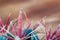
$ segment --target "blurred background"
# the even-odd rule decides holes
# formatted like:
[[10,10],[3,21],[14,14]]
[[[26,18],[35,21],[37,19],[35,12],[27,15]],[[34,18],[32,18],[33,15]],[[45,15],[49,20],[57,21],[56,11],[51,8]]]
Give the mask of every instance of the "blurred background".
[[[51,24],[53,29],[51,30],[55,29],[55,28],[60,22],[60,0],[0,0],[0,18],[1,16],[4,23],[6,22],[6,18],[7,18],[9,13],[11,13],[11,20],[17,18],[19,13],[20,8],[23,8],[24,12],[25,10],[30,21],[33,21],[33,24],[40,20],[42,17],[46,16],[46,20],[45,18],[47,24]],[[24,15],[23,16],[23,20],[25,20]]]

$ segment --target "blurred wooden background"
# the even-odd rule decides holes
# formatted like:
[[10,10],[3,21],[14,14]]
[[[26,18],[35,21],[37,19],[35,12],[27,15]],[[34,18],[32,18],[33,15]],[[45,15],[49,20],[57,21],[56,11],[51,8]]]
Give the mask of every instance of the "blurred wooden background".
[[17,18],[17,17],[19,13],[18,13],[20,8],[22,8],[26,11],[29,18],[31,21],[31,19],[35,21],[40,19],[41,18],[45,16],[47,17],[46,20],[46,22],[52,24],[52,25],[55,24],[53,25],[58,24],[60,23],[60,0],[0,0],[0,18],[1,16],[4,22],[4,24],[9,13],[11,13],[11,19],[16,18]]

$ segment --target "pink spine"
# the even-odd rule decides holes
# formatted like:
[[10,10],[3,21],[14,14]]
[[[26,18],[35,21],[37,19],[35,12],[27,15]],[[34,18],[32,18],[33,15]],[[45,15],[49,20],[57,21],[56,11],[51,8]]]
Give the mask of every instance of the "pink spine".
[[20,10],[18,20],[18,30],[17,34],[20,38],[22,35],[22,10]]

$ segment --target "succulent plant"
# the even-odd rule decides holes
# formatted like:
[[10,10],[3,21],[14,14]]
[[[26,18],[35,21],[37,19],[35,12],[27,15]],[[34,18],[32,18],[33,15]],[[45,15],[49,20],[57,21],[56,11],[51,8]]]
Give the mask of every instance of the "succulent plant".
[[[39,21],[40,22],[35,25],[34,26],[33,30],[32,28],[29,27],[31,27],[31,23],[28,18],[25,12],[22,12],[22,10],[20,10],[18,18],[15,20],[10,21],[10,15],[8,16],[6,24],[4,25],[0,17],[0,40],[40,40],[36,32],[35,31],[38,27],[41,23],[42,24],[45,30],[44,29],[46,36],[45,34],[46,40],[60,40],[60,34],[58,35],[56,35],[58,31],[59,30],[60,32],[59,28],[60,30],[60,25],[58,26],[56,30],[52,33],[51,34],[51,29],[49,28],[47,32],[46,29],[46,24],[44,20],[44,18],[43,18]],[[26,19],[27,27],[28,28],[23,28],[22,25],[23,27],[22,20],[22,13],[24,13]],[[17,26],[18,28],[16,30],[16,25],[15,24],[17,21]],[[10,29],[11,27],[11,31]]]

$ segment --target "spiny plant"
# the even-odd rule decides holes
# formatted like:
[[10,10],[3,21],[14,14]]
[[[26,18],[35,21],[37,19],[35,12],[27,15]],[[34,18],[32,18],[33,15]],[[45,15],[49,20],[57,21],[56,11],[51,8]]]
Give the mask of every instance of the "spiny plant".
[[[38,35],[41,35],[35,32],[35,31],[42,24],[45,30],[44,31],[45,31],[45,37],[47,38],[45,40],[60,40],[60,34],[59,35],[56,35],[58,31],[58,29],[60,31],[59,29],[60,29],[60,24],[57,28],[53,33],[51,33],[51,28],[48,29],[48,31],[46,31],[46,27],[48,26],[46,25],[44,18],[41,19],[37,24],[34,25],[33,27],[35,28],[32,29],[32,28],[30,28],[31,27],[31,22],[29,20],[28,17],[27,17],[26,12],[23,12],[22,10],[20,10],[18,18],[16,20],[10,21],[10,15],[8,16],[7,21],[5,25],[3,24],[2,19],[0,18],[0,40],[43,40],[38,38]],[[26,19],[26,23],[27,23],[27,28],[23,29],[23,24],[22,23],[23,21],[22,21],[22,13],[24,13]],[[16,28],[15,27],[16,25],[15,25],[16,21],[18,26],[17,25],[18,29],[16,30]],[[11,27],[11,30],[10,30],[10,27]],[[10,30],[10,31],[9,31]],[[11,31],[11,32],[10,32]],[[38,35],[37,34],[38,34]]]

